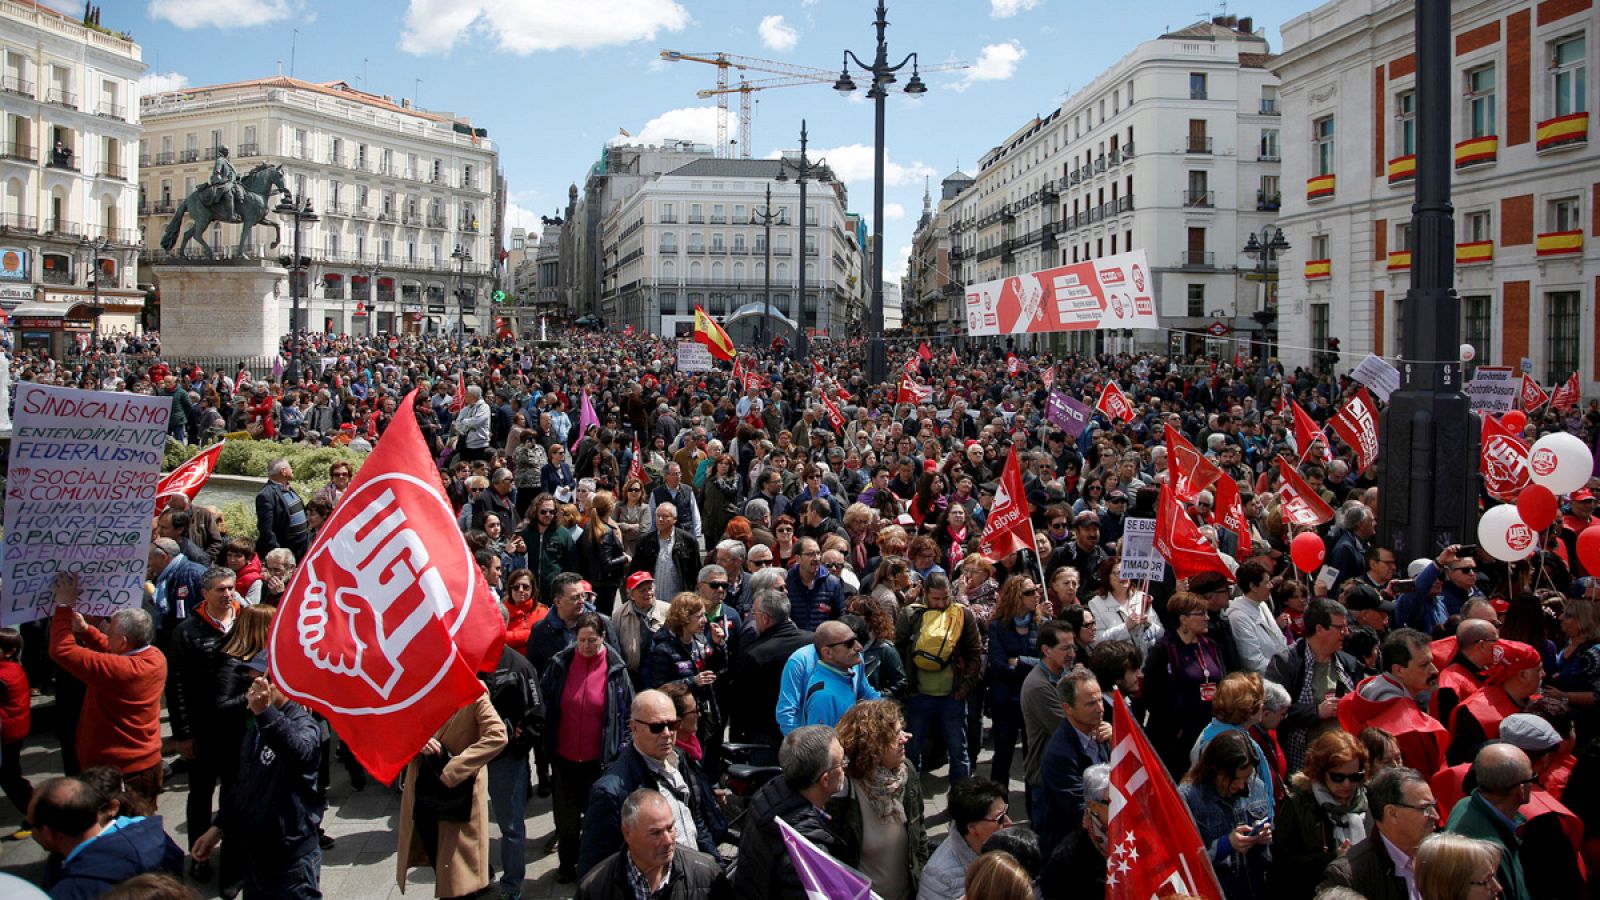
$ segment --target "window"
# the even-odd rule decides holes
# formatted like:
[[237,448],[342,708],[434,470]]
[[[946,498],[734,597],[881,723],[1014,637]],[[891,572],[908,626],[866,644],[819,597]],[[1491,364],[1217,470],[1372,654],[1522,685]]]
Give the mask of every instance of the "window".
[[1194,100],[1203,100],[1207,98],[1207,77],[1205,73],[1192,73],[1189,74],[1189,88],[1190,98]]
[[1558,117],[1586,111],[1586,38],[1582,35],[1577,35],[1554,43],[1551,48],[1551,86],[1554,115]]
[[1191,153],[1201,153],[1210,152],[1210,141],[1207,135],[1207,124],[1205,119],[1190,119],[1189,123],[1188,144],[1187,150]]
[[1546,294],[1546,314],[1547,382],[1560,384],[1579,368],[1580,315],[1581,305],[1580,294],[1576,291],[1555,291]]
[[1549,232],[1564,232],[1581,230],[1581,209],[1579,197],[1565,197],[1550,200],[1548,206],[1549,222]]
[[721,252],[725,250],[725,241],[723,232],[717,232],[712,234],[711,243],[712,250],[716,252]]
[[463,164],[462,188],[472,189],[475,187],[473,166],[470,164]]
[[1309,317],[1311,332],[1311,346],[1319,350],[1326,347],[1330,336],[1330,306],[1325,303],[1308,304]]
[[742,233],[734,233],[732,241],[732,246],[735,253],[742,253],[746,251],[746,236]]
[[668,224],[672,224],[676,222],[676,218],[674,210],[674,204],[670,202],[664,202],[660,204],[660,222]]
[[1205,317],[1205,284],[1188,284],[1187,289],[1187,298],[1186,315],[1192,318]]
[[1325,260],[1330,258],[1329,253],[1329,240],[1328,235],[1324,234],[1311,236],[1311,247],[1309,259],[1318,260]]
[[747,207],[743,204],[736,204],[733,208],[733,222],[740,224],[744,224],[748,222]]
[[1396,137],[1395,157],[1413,155],[1416,151],[1415,128],[1416,98],[1415,91],[1403,91],[1395,97]]
[[1281,204],[1280,175],[1261,175],[1258,199],[1258,209],[1267,210],[1278,209]]
[[1478,364],[1488,364],[1488,354],[1491,348],[1490,321],[1492,304],[1490,296],[1466,296],[1461,299],[1462,315],[1463,315],[1462,336],[1464,342],[1479,350],[1473,361],[1466,363],[1469,379]]
[[690,205],[689,212],[689,222],[692,224],[698,224],[703,223],[704,219],[703,208],[701,204],[695,203]]
[[676,315],[678,310],[677,295],[675,292],[664,292],[659,295],[660,312],[664,315]]
[[1497,134],[1496,117],[1496,96],[1495,92],[1496,76],[1495,66],[1491,64],[1471,70],[1466,75],[1467,115],[1468,136],[1476,138]]
[[1274,115],[1279,114],[1278,101],[1278,85],[1262,85],[1261,106],[1260,110],[1262,114]]
[[1492,215],[1490,211],[1482,210],[1467,213],[1464,218],[1463,237],[1465,242],[1474,242],[1489,241],[1493,239],[1492,224]]
[[688,248],[690,252],[702,252],[704,248],[703,237],[702,233],[698,232],[692,232],[689,236]]
[[723,204],[713,204],[712,208],[711,217],[713,224],[720,224],[725,222],[725,208]]
[[1334,173],[1336,164],[1335,149],[1335,121],[1333,116],[1324,116],[1313,121],[1312,138],[1314,157],[1314,173],[1320,176]]
[[1259,160],[1276,160],[1280,158],[1279,143],[1279,130],[1275,128],[1265,128],[1261,131],[1259,151]]
[[665,253],[676,253],[676,243],[675,236],[672,232],[661,233],[659,245],[660,252]]
[[253,153],[256,151],[257,139],[257,133],[256,126],[252,125],[246,125],[243,130],[243,138],[241,151]]

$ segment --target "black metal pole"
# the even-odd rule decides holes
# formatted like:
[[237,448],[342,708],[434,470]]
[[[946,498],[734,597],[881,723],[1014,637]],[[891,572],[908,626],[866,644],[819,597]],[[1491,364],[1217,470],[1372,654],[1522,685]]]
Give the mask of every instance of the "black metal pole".
[[806,154],[808,137],[806,123],[803,118],[800,139],[800,153],[798,181],[799,187],[799,255],[798,287],[799,305],[796,313],[797,331],[792,353],[796,359],[804,359],[807,353],[806,313],[807,217],[807,184],[809,172],[809,164]]
[[887,46],[885,38],[886,11],[880,0],[876,25],[878,42],[873,74],[874,83],[868,94],[874,94],[874,173],[871,300],[869,310],[867,360],[868,385],[882,385],[887,379],[887,353],[884,334],[884,299],[882,290],[883,268],[883,218],[884,200],[886,91],[878,81],[887,66]]
[[762,325],[756,341],[758,352],[772,334],[772,296],[771,292],[772,256],[771,226],[774,216],[771,206],[771,189],[769,183],[765,189],[765,205],[762,216],[764,227],[765,260],[764,271],[764,312]]
[[1461,387],[1459,355],[1459,300],[1453,288],[1454,226],[1450,190],[1451,53],[1449,0],[1418,0],[1416,7],[1417,85],[1417,173],[1413,214],[1413,261],[1410,285],[1400,311],[1406,324],[1402,342],[1402,383],[1383,414],[1380,429],[1380,542],[1406,557],[1432,556],[1446,544],[1469,541],[1477,522],[1479,431]]

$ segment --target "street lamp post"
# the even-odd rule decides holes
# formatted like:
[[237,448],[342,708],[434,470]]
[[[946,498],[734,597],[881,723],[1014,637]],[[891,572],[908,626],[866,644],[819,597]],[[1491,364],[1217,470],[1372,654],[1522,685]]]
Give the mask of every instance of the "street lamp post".
[[464,277],[464,270],[466,263],[472,260],[471,250],[464,245],[457,244],[450,256],[458,262],[458,268],[456,290],[458,305],[458,323],[457,334],[458,342],[464,341],[465,294],[462,284]]
[[104,237],[92,242],[85,236],[80,241],[80,247],[87,251],[89,255],[90,272],[92,279],[93,299],[89,311],[92,317],[91,349],[98,345],[100,320],[105,310],[101,303],[99,284],[102,269],[99,264],[100,255],[112,250],[112,243]]
[[[815,177],[819,182],[829,180],[823,162],[813,164],[807,157],[808,135],[806,121],[802,120],[799,160],[793,164],[797,171],[795,180],[799,187],[799,230],[798,237],[800,257],[798,288],[800,303],[796,320],[798,324],[793,356],[799,361],[808,355],[808,339],[805,307],[806,301],[806,243],[808,220],[807,209],[807,186],[815,171],[819,173]],[[789,181],[783,162],[777,177],[778,182]],[[820,322],[820,306],[818,316]]]
[[1265,366],[1269,357],[1269,342],[1267,338],[1267,330],[1278,316],[1269,301],[1277,281],[1277,265],[1276,258],[1291,247],[1285,238],[1281,229],[1265,226],[1259,236],[1252,231],[1243,250],[1246,255],[1257,260],[1256,272],[1263,286],[1261,306],[1251,317],[1261,325],[1261,363]]
[[320,216],[316,214],[308,197],[302,197],[298,203],[287,192],[275,210],[279,214],[292,217],[293,223],[291,278],[290,284],[291,296],[291,381],[298,379],[298,369],[300,353],[300,275],[302,271],[301,228],[302,223],[314,223],[320,220]]
[[[360,267],[360,271],[367,276],[367,283],[370,294],[368,301],[368,307],[371,332],[376,332],[377,311],[376,306],[379,292],[378,279],[380,272],[380,268],[376,263]],[[391,331],[397,334],[401,332],[401,313],[397,293],[395,303],[395,308],[391,325]]]
[[771,187],[769,183],[765,189],[765,205],[762,212],[758,213],[752,210],[750,224],[759,224],[763,226],[765,255],[764,272],[764,313],[761,326],[757,330],[756,344],[758,351],[772,335],[772,296],[771,289],[772,255],[771,227],[773,222],[779,219],[779,215],[772,210],[771,201]]
[[914,96],[926,93],[927,88],[918,75],[918,56],[914,51],[892,67],[888,62],[886,6],[879,0],[876,9],[875,26],[877,41],[873,64],[867,65],[853,51],[846,50],[840,76],[834,87],[842,94],[852,93],[857,88],[850,76],[851,61],[873,79],[866,96],[873,100],[875,120],[872,297],[869,314],[866,376],[869,384],[882,384],[887,378],[887,358],[884,340],[883,256],[883,222],[885,154],[885,108],[888,85],[896,81],[894,74],[910,63],[914,71],[903,91]]

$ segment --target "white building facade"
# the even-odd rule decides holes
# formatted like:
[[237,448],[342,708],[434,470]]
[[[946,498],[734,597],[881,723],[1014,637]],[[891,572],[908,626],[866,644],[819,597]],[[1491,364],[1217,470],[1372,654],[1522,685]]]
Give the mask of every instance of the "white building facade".
[[[603,272],[600,309],[607,322],[668,336],[691,333],[696,305],[721,322],[736,340],[748,339],[766,317],[766,280],[770,257],[773,334],[791,341],[799,326],[842,340],[849,313],[858,303],[861,248],[854,222],[846,213],[844,185],[836,181],[807,181],[805,249],[801,254],[799,228],[799,192],[794,167],[781,160],[712,159],[698,159],[666,174],[645,181],[605,218],[602,226]],[[802,304],[798,295],[801,266],[805,267],[806,297]],[[759,222],[770,211],[770,253],[767,228]],[[788,180],[776,180],[782,170]]]
[[[298,286],[304,326],[313,331],[362,334],[466,329],[487,331],[491,325],[497,205],[493,201],[498,150],[485,134],[460,117],[421,110],[335,82],[322,84],[278,77],[152,95],[143,100],[145,131],[140,144],[142,209],[147,245],[155,249],[174,212],[197,185],[207,184],[219,147],[227,146],[240,177],[260,163],[282,164],[295,199],[309,198],[320,220],[301,224],[301,255],[311,261]],[[271,229],[257,228],[253,238],[260,254],[291,256],[295,220],[276,214],[283,242],[270,250]],[[239,241],[238,226],[219,226],[206,241],[231,252]],[[292,288],[284,286],[281,325],[289,328]]]
[[[1600,164],[1587,105],[1596,88],[1594,62],[1600,15],[1591,3],[1500,0],[1461,0],[1452,4],[1452,200],[1455,212],[1456,291],[1461,298],[1461,335],[1476,350],[1474,364],[1524,366],[1545,384],[1564,381],[1576,371],[1591,396],[1600,373],[1600,337],[1596,333],[1596,296],[1600,291]],[[1289,366],[1326,363],[1330,340],[1339,340],[1342,370],[1372,353],[1398,359],[1404,329],[1431,325],[1402,319],[1401,305],[1409,284],[1416,139],[1414,7],[1394,0],[1336,0],[1284,24],[1285,49],[1275,66],[1282,78],[1285,141],[1283,231],[1294,248],[1284,263],[1281,301],[1284,359]]]
[[59,355],[68,342],[87,340],[97,324],[103,333],[139,330],[144,297],[136,282],[140,238],[137,226],[136,146],[139,133],[138,79],[145,70],[139,44],[38,5],[0,0],[0,281],[0,302],[22,346],[46,348]]

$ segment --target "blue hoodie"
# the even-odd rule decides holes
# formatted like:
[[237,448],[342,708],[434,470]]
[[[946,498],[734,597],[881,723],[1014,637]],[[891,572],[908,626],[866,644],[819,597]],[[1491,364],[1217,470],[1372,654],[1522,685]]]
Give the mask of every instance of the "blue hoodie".
[[94,838],[78,847],[63,863],[58,879],[48,892],[53,900],[93,900],[124,880],[145,873],[158,871],[180,876],[184,853],[165,833],[161,816],[120,818]]

